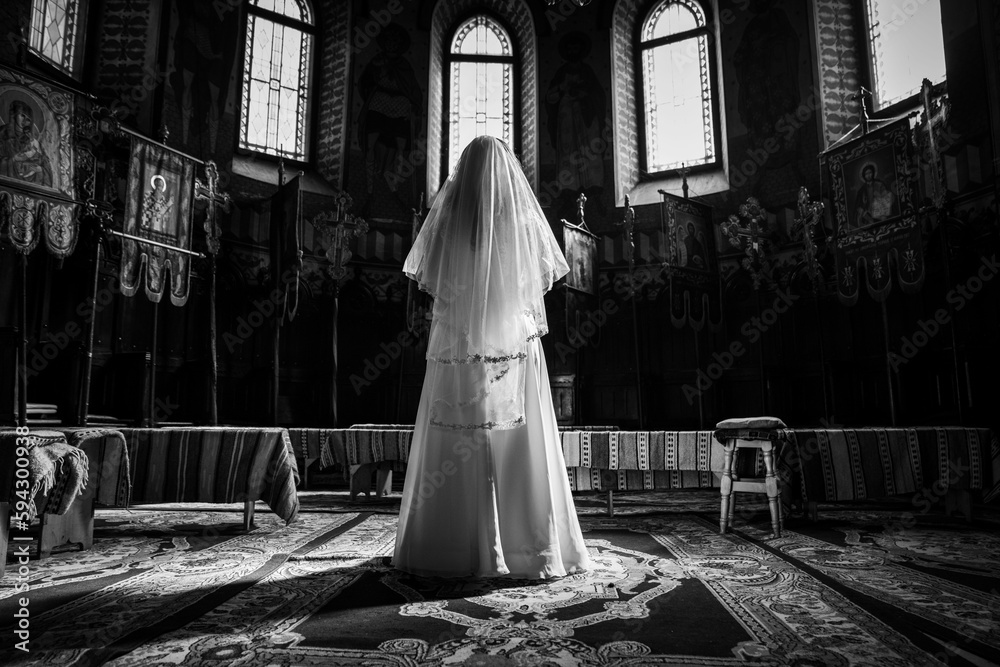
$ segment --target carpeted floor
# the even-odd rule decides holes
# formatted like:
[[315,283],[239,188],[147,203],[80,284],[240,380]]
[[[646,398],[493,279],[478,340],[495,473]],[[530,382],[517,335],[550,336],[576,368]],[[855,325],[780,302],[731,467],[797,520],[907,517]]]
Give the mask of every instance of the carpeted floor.
[[[717,490],[616,494],[616,517],[606,516],[605,496],[579,496],[576,501],[595,570],[546,583],[509,580],[450,581],[415,578],[390,568],[399,498],[351,503],[344,492],[302,492],[300,520],[288,526],[259,506],[256,529],[242,533],[240,507],[184,505],[98,511],[92,551],[67,551],[30,564],[30,592],[15,591],[11,567],[0,585],[0,665],[269,665],[775,665],[1000,665],[1000,523],[982,511],[972,523],[931,512],[914,514],[909,503],[822,507],[818,523],[791,518],[781,539],[770,539],[765,507],[748,504],[733,533],[719,536]],[[30,596],[30,654],[12,650],[12,615],[21,596]]]

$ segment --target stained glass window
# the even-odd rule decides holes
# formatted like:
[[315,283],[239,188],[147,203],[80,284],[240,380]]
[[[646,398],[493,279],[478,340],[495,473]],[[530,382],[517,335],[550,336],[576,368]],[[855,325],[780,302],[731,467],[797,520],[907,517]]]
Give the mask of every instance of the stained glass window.
[[866,0],[874,106],[876,110],[903,100],[919,92],[925,78],[937,85],[946,79],[940,0],[926,0],[900,3],[896,0]]
[[251,0],[248,10],[247,31],[243,80],[240,148],[301,161],[308,160],[309,132],[309,100],[314,32],[314,16],[306,0]]
[[31,50],[67,74],[74,75],[77,38],[79,32],[80,0],[33,0],[29,43]]
[[478,15],[470,18],[459,25],[449,45],[448,53],[449,89],[449,107],[445,134],[447,138],[448,174],[455,167],[463,149],[476,136],[487,134],[495,136],[514,146],[514,65],[513,48],[507,31],[496,21],[486,16]]
[[703,7],[695,0],[666,0],[653,6],[641,27],[639,50],[642,67],[642,88],[644,119],[645,169],[649,174],[714,163],[717,158],[713,81],[708,21]]

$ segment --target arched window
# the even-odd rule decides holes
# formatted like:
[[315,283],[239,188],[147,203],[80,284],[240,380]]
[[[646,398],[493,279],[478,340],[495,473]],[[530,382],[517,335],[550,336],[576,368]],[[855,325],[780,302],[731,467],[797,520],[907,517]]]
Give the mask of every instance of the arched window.
[[448,102],[444,133],[447,164],[445,177],[455,167],[463,149],[476,136],[488,134],[502,139],[515,149],[514,123],[516,100],[514,51],[508,31],[497,21],[485,15],[476,15],[461,22],[456,29],[446,51],[447,90]]
[[249,0],[242,91],[242,109],[239,145],[243,149],[303,161],[309,158],[309,107],[313,45],[315,29],[313,12],[306,0]]
[[663,0],[653,6],[640,26],[638,42],[638,54],[641,65],[642,131],[644,171],[653,174],[691,167],[713,164],[718,161],[715,80],[709,25],[704,7],[696,0]]
[[865,0],[866,19],[869,36],[869,58],[875,111],[909,98],[919,92],[925,78],[936,84],[943,82],[946,77],[940,0],[901,3],[896,0]]
[[82,31],[82,19],[85,14],[83,6],[85,0],[32,0],[32,8],[29,45],[31,50],[45,60],[67,74],[74,75],[79,61],[77,43]]

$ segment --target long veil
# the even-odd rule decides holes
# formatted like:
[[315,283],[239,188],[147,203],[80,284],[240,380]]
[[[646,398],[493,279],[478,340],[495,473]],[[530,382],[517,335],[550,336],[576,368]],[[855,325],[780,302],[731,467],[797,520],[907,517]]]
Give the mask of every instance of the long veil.
[[439,193],[404,264],[404,272],[434,298],[432,328],[427,350],[428,374],[434,373],[430,421],[433,426],[458,429],[509,429],[524,424],[524,388],[528,342],[548,332],[543,297],[555,281],[568,272],[568,266],[515,155],[505,143],[494,137],[480,136],[465,148],[456,168]]

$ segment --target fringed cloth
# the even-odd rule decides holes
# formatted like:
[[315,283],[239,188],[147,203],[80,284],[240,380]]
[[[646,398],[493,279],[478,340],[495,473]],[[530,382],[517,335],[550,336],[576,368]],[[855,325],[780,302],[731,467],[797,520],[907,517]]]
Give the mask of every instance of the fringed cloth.
[[[41,431],[26,436],[22,442],[28,451],[28,464],[30,489],[27,512],[29,521],[44,513],[59,515],[64,514],[74,501],[86,488],[88,476],[89,460],[83,451],[70,445],[62,433]],[[10,499],[13,507],[22,499],[17,493],[16,485],[12,483]],[[16,442],[12,434],[5,434],[4,445],[9,446]]]

